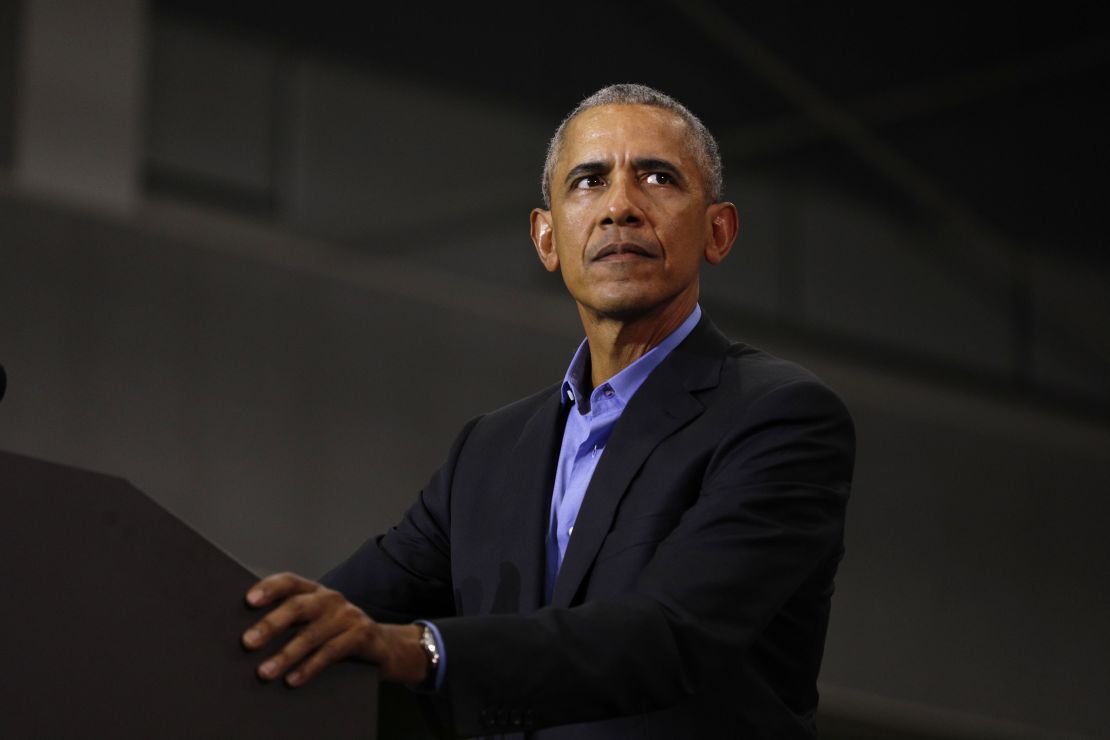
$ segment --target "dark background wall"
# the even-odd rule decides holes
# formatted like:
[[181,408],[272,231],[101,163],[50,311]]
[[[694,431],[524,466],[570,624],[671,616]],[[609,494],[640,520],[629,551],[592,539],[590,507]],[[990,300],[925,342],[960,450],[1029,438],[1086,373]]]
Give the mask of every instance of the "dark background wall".
[[1097,103],[1110,51],[1096,27],[1073,13],[1026,18],[984,10],[920,5],[866,13],[787,6],[742,11],[712,4],[604,3],[581,13],[402,10],[361,19],[337,3],[297,12],[241,5],[123,1],[103,6],[26,1],[0,13],[0,155],[7,130],[10,156],[0,161],[0,353],[11,386],[0,410],[0,448],[125,475],[226,550],[259,572],[290,568],[314,575],[400,516],[467,418],[557,380],[582,334],[570,300],[536,262],[526,231],[546,139],[565,110],[604,83],[631,79],[658,85],[698,111],[723,142],[730,195],[744,223],[734,255],[704,277],[703,305],[729,334],[808,364],[842,393],[857,419],[860,443],[857,478],[823,678],[824,726],[850,737],[1107,737],[1100,707],[1108,686],[1110,594],[1104,584],[1110,475],[1110,316],[1104,231],[1098,222],[1106,113]]

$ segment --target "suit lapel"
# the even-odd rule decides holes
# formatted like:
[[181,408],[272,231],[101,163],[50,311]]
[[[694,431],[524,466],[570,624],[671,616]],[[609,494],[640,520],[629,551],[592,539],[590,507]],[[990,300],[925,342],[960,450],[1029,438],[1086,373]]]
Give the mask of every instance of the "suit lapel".
[[502,518],[501,532],[506,536],[505,562],[517,565],[520,570],[519,595],[500,592],[509,586],[503,579],[493,602],[493,613],[530,612],[542,606],[546,568],[546,553],[545,542],[551,497],[566,412],[561,403],[557,387],[524,426],[507,466],[504,482],[505,495],[502,499],[498,516]]
[[632,479],[654,449],[665,439],[702,413],[704,407],[691,392],[718,385],[723,355],[728,346],[728,341],[704,315],[694,331],[652,373],[629,402],[614,429],[589,485],[555,585],[552,606],[569,606],[609,532],[615,512]]

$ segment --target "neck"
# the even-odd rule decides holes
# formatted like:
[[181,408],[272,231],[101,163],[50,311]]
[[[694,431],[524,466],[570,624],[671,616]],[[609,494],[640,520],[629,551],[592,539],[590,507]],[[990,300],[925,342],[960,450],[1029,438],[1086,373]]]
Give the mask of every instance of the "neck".
[[694,310],[698,296],[695,292],[686,300],[677,300],[654,311],[632,317],[623,316],[619,317],[596,314],[579,305],[579,309],[590,350],[590,375],[591,385],[594,389],[623,370],[656,346],[683,323]]

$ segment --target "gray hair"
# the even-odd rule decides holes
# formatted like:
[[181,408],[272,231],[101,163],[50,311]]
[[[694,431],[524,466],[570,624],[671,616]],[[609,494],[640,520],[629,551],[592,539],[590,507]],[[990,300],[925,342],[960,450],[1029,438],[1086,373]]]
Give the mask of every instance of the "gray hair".
[[567,127],[574,118],[585,110],[606,105],[647,105],[667,110],[675,114],[685,122],[689,128],[708,201],[712,203],[720,200],[723,187],[723,167],[717,142],[701,121],[681,103],[662,92],[641,84],[615,84],[604,87],[583,100],[563,119],[550,141],[547,150],[541,184],[541,190],[545,207],[550,208],[551,179],[559,155],[563,147]]

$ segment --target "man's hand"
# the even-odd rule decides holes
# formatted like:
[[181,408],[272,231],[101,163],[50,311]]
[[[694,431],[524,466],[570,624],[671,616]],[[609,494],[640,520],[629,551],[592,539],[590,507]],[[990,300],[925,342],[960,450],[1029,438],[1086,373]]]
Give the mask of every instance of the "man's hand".
[[299,624],[299,629],[284,646],[259,666],[257,675],[268,680],[284,676],[288,686],[300,686],[332,663],[353,656],[379,665],[382,679],[411,684],[422,682],[427,672],[427,662],[419,641],[423,629],[417,625],[378,624],[338,592],[291,573],[283,573],[264,578],[246,593],[246,601],[253,607],[276,606],[242,635],[242,642],[249,650],[260,648],[289,627]]

